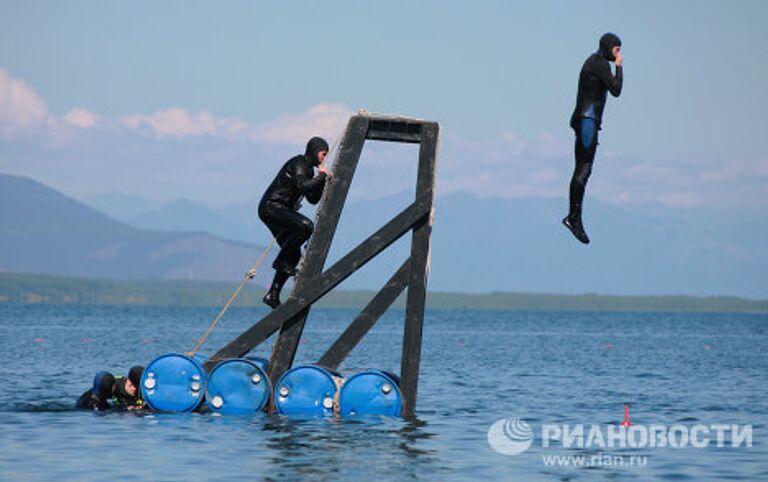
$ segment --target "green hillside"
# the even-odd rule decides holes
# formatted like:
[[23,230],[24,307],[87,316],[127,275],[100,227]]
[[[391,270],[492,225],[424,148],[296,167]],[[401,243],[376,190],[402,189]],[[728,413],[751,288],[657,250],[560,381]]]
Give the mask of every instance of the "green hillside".
[[[124,281],[62,277],[47,275],[0,273],[0,307],[4,303],[30,304],[35,303],[60,304],[117,304],[200,306],[221,306],[236,287],[237,283],[191,281]],[[516,293],[465,294],[461,293],[429,292],[427,301],[430,309],[531,310],[594,311],[635,311],[658,312],[682,311],[705,312],[747,312],[768,313],[768,300],[752,300],[730,297],[651,296],[612,296],[591,294],[570,295]],[[331,293],[319,303],[319,307],[348,308],[360,308],[372,298],[373,291],[340,291]],[[255,285],[249,285],[241,294],[236,304],[240,306],[262,306],[261,299],[265,290]],[[403,296],[395,306],[403,307]]]

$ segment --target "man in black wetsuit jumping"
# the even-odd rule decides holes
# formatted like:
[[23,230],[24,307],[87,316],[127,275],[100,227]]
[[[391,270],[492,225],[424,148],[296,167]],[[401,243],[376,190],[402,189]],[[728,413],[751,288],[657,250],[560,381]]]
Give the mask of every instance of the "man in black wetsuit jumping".
[[[588,244],[590,241],[582,225],[582,206],[586,185],[590,175],[598,141],[598,132],[601,127],[602,114],[606,103],[607,91],[617,98],[621,94],[623,79],[622,57],[620,52],[621,44],[619,37],[611,33],[606,33],[601,37],[598,51],[590,56],[584,63],[579,76],[577,102],[569,123],[576,133],[575,150],[575,167],[570,185],[570,213],[563,219],[563,223],[581,243]],[[611,71],[609,61],[614,61],[616,66],[615,76]]]
[[[307,144],[305,154],[295,156],[285,163],[262,197],[258,210],[259,217],[270,229],[281,249],[273,264],[276,271],[270,289],[262,300],[273,309],[280,305],[280,292],[287,279],[296,274],[296,267],[301,257],[301,246],[311,237],[314,227],[312,221],[298,212],[303,196],[312,204],[317,204],[321,198],[329,174],[328,167],[324,162],[329,150],[328,142],[319,137],[313,137]],[[317,176],[314,172],[315,166],[319,172]]]

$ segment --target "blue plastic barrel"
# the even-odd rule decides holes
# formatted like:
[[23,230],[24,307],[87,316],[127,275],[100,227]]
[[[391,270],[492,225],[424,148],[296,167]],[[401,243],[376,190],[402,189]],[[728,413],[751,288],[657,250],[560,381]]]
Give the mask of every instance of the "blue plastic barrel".
[[319,366],[310,365],[296,367],[286,372],[279,380],[275,388],[275,403],[278,413],[285,414],[329,415],[333,414],[333,403],[337,390],[337,386],[333,376],[340,378],[337,374]]
[[189,412],[194,410],[202,403],[206,387],[206,373],[202,366],[201,357],[191,358],[185,355],[170,353],[158,357],[149,363],[144,370],[141,381],[141,389],[142,397],[152,409],[165,412]]
[[247,359],[229,359],[219,363],[209,374],[206,395],[206,404],[214,413],[229,414],[252,414],[262,410],[268,401],[271,391],[270,383],[266,373],[257,362]]
[[344,416],[378,415],[393,416],[400,416],[402,407],[402,396],[399,386],[399,377],[389,372],[378,370],[366,370],[347,378],[341,389],[339,398],[340,414]]

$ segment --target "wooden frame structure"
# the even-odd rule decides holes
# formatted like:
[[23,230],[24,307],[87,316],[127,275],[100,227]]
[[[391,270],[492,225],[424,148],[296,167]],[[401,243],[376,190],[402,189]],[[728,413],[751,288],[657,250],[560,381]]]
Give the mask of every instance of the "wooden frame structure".
[[[273,385],[292,365],[311,305],[408,232],[412,232],[410,256],[321,358],[317,363],[330,369],[336,369],[382,315],[407,287],[407,292],[400,376],[404,404],[402,412],[404,417],[413,417],[416,401],[433,216],[435,173],[440,126],[435,122],[365,113],[352,116],[340,144],[333,167],[333,181],[328,184],[316,217],[315,230],[311,238],[291,297],[212,356],[205,365],[209,371],[221,359],[243,356],[280,329],[269,363],[268,372]],[[371,140],[420,144],[415,201],[326,270],[323,269],[365,140]]]

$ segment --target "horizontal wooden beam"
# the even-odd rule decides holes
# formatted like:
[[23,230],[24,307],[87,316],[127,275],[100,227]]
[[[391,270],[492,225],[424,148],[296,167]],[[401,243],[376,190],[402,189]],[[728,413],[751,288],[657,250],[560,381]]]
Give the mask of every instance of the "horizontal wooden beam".
[[423,123],[419,122],[414,122],[401,119],[377,118],[372,118],[370,121],[366,138],[372,140],[411,143],[417,143],[421,142],[422,136],[422,129]]

